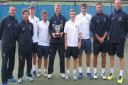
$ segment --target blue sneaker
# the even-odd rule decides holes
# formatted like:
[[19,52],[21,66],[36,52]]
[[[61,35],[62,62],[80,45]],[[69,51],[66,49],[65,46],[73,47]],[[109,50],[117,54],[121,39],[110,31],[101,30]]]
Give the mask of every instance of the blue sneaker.
[[32,75],[35,76],[37,75],[36,71],[32,71]]
[[81,73],[79,73],[79,75],[78,79],[82,79],[83,78],[83,74]]
[[3,83],[5,84],[1,84],[4,85],[9,85],[7,83]]
[[93,80],[93,75],[92,77],[91,73],[86,73],[87,77],[91,80]]
[[13,76],[12,78],[8,79],[10,82],[15,83],[16,82],[16,78],[15,80]]

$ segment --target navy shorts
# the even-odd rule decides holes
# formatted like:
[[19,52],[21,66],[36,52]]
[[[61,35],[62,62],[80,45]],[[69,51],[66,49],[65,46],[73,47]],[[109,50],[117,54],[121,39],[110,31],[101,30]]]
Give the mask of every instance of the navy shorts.
[[70,58],[71,56],[75,59],[79,58],[78,57],[78,47],[67,47],[66,52],[66,58]]
[[32,51],[33,53],[37,53],[38,47],[38,43],[33,43],[32,47]]
[[111,55],[111,56],[116,54],[119,58],[123,58],[124,56],[124,49],[125,43],[113,43],[109,42],[109,55]]
[[102,42],[102,44],[95,40],[93,42],[93,52],[96,56],[97,54],[98,56],[99,52],[106,53],[108,52],[108,40],[105,40],[103,44]]
[[91,54],[92,52],[92,45],[90,37],[89,39],[82,39],[81,43],[81,47],[79,51],[79,54],[82,54],[84,50],[86,52],[84,53]]
[[44,46],[38,45],[38,51],[37,56],[39,57],[43,57],[48,58],[49,53],[50,49],[50,47],[48,46]]

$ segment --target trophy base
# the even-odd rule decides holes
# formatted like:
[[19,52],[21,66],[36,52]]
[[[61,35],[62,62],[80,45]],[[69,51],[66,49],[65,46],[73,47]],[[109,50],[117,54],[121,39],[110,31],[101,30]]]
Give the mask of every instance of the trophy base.
[[56,37],[60,37],[62,35],[60,34],[55,34]]

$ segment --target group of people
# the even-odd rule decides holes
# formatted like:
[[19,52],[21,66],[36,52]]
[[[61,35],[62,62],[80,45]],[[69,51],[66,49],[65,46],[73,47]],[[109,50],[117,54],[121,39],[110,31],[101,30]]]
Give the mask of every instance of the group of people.
[[[121,5],[121,0],[115,0],[115,9],[113,13],[109,16],[103,13],[102,8],[103,4],[99,1],[96,5],[96,11],[97,13],[93,16],[87,12],[87,3],[82,3],[80,7],[81,13],[77,15],[74,9],[70,9],[69,14],[70,18],[67,22],[65,18],[61,13],[61,4],[55,4],[54,7],[55,14],[51,17],[50,21],[47,20],[48,14],[46,10],[43,10],[41,14],[42,20],[40,21],[35,15],[35,11],[36,11],[34,6],[32,6],[28,9],[23,9],[22,13],[23,19],[19,24],[15,17],[16,7],[14,6],[10,6],[9,11],[9,16],[5,17],[1,22],[0,32],[0,36],[2,52],[2,65],[1,69],[2,85],[8,85],[8,81],[17,82],[13,75],[15,60],[16,40],[18,43],[18,54],[19,58],[18,77],[18,83],[22,83],[24,78],[24,72],[25,60],[27,65],[26,78],[30,81],[34,80],[33,76],[40,77],[42,74],[41,66],[42,62],[42,57],[44,57],[44,74],[48,79],[52,79],[53,74],[54,70],[54,60],[57,52],[58,52],[60,61],[60,76],[65,79],[70,80],[70,63],[71,55],[73,58],[73,79],[75,80],[83,78],[82,63],[82,55],[84,50],[86,57],[86,76],[91,80],[98,79],[97,68],[97,62],[98,54],[101,53],[101,68],[102,66],[101,76],[105,81],[106,79],[111,80],[114,78],[114,57],[116,54],[119,58],[120,66],[120,70],[118,78],[116,83],[123,83],[123,78],[125,62],[124,57],[124,50],[127,32],[128,32],[128,15],[122,10]],[[110,74],[106,77],[106,53],[110,54]],[[94,73],[92,74],[90,69],[91,59],[91,54],[92,52],[94,57],[93,62]],[[90,31],[92,32],[93,36],[93,41],[92,43]],[[76,72],[78,67],[78,73]]]

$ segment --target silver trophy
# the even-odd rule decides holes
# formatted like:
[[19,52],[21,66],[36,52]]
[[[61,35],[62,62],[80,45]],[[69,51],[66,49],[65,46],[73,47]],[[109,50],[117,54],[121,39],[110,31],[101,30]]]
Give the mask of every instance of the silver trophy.
[[62,24],[56,25],[56,23],[55,21],[53,25],[52,23],[52,29],[54,29],[56,33],[55,35],[56,37],[60,37],[61,36],[60,32],[63,27],[62,21],[63,22],[62,20],[61,23]]
[[62,36],[61,35],[60,33],[61,27],[60,25],[55,25],[55,30],[56,34],[54,34],[58,37]]

